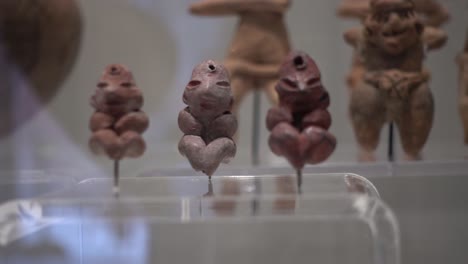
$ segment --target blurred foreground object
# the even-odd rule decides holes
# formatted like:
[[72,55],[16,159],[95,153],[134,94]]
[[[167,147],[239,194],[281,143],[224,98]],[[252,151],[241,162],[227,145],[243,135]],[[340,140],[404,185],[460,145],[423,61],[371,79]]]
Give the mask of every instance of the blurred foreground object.
[[[77,57],[81,40],[82,22],[79,9],[75,0],[1,0],[0,5],[0,56],[7,60],[3,67],[2,71],[12,73],[11,69],[17,69],[24,80],[32,90],[30,91],[40,105],[48,102],[55,95],[70,72]],[[6,116],[7,121],[15,106],[11,105],[10,101],[12,96],[18,88],[8,75],[0,78],[1,84],[2,103],[1,113]],[[14,120],[15,123],[0,127],[0,137],[7,135],[33,115],[38,109],[34,109],[31,113],[27,113],[23,120]]]

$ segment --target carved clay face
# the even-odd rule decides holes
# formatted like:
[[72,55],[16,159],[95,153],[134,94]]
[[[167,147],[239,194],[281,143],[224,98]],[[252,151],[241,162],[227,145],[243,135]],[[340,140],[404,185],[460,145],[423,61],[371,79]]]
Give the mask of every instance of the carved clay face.
[[323,97],[328,95],[321,82],[321,74],[314,60],[306,54],[302,52],[292,52],[287,57],[280,70],[280,81],[276,87],[280,100],[280,104],[288,107],[293,110],[298,110],[299,108],[311,106],[315,103],[320,101]]
[[414,12],[414,3],[409,0],[371,0],[371,11],[365,21],[366,36],[369,41],[391,55],[397,55],[403,52],[418,42],[423,30],[423,25],[418,19]]
[[183,99],[184,103],[188,105],[192,113],[210,116],[215,116],[220,115],[227,111],[230,111],[232,104],[232,93],[230,85],[229,76],[228,72],[225,67],[220,64],[210,60],[207,60],[194,68],[190,82],[187,85],[184,92]]
[[91,100],[91,105],[98,111],[115,115],[123,114],[140,109],[143,104],[143,98],[141,90],[137,88],[132,74],[128,69],[121,65],[116,64],[107,66],[98,83],[96,91]]

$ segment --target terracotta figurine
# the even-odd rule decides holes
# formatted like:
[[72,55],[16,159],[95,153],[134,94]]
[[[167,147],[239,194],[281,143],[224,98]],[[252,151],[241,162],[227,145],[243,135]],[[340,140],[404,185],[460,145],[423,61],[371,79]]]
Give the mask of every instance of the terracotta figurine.
[[278,72],[281,64],[291,48],[290,47],[287,30],[284,19],[284,14],[290,6],[290,0],[201,0],[201,1],[191,5],[190,10],[191,14],[207,16],[238,15],[240,19],[236,32],[227,56],[224,63],[230,74],[234,100],[233,111],[237,112],[240,103],[247,93],[254,89],[263,89],[273,103],[277,104],[277,96],[275,90],[275,86],[278,80]]
[[222,65],[210,60],[197,65],[193,71],[191,79],[185,89],[183,96],[183,102],[188,106],[179,113],[178,122],[179,127],[184,134],[179,143],[179,150],[182,155],[188,158],[189,162],[196,171],[201,171],[210,177],[214,174],[221,162],[227,163],[236,155],[236,145],[232,139],[237,129],[237,121],[235,116],[230,112],[233,102],[232,93],[229,80],[229,75],[227,69]]
[[[446,34],[440,27],[449,20],[450,17],[447,9],[435,0],[413,0],[414,4],[414,10],[419,16],[422,22],[425,26],[422,34],[423,40],[426,44],[428,50],[435,50],[441,48],[446,42]],[[364,21],[370,11],[370,0],[343,0],[337,10],[338,15],[345,18],[355,18]],[[347,78],[348,85],[351,89],[360,83],[366,70],[357,51],[355,51],[353,58],[351,70]],[[362,29],[360,28],[353,28],[346,34],[355,34]]]
[[269,145],[271,149],[276,155],[285,157],[298,172],[301,171],[305,164],[316,164],[324,161],[331,155],[336,146],[336,139],[328,130],[331,125],[331,117],[327,109],[330,103],[329,95],[322,84],[320,72],[314,60],[304,53],[300,52],[292,52],[286,59],[281,68],[280,73],[280,80],[276,87],[279,97],[279,106],[271,108],[268,112],[266,122],[267,127],[271,134],[269,140]]
[[[448,10],[442,5],[435,0],[413,0],[414,4],[415,11],[420,15],[423,23],[428,26],[435,27],[439,27],[443,24],[448,21],[450,16]],[[342,17],[347,18],[355,18],[364,20],[370,11],[370,0],[343,0],[341,4],[337,7],[337,14]]]
[[114,192],[118,195],[118,162],[124,158],[137,158],[144,154],[146,147],[145,141],[141,135],[149,127],[149,120],[147,116],[141,109],[143,105],[143,96],[141,91],[136,85],[133,75],[125,66],[117,64],[107,66],[98,83],[95,93],[91,99],[91,104],[95,111],[90,120],[90,129],[93,133],[89,142],[90,149],[97,155],[105,155],[115,161],[115,181]]
[[460,69],[459,74],[459,110],[461,117],[464,129],[464,141],[468,146],[468,33],[467,38],[465,44],[463,52],[457,57],[457,61]]
[[[407,160],[420,160],[420,153],[428,138],[432,125],[434,109],[434,104],[432,94],[428,86],[430,75],[423,67],[423,62],[425,55],[425,50],[429,44],[423,41],[424,26],[414,12],[414,3],[410,0],[371,0],[370,12],[364,22],[364,28],[357,31],[350,31],[345,34],[346,41],[359,51],[359,55],[364,67],[362,77],[357,79],[351,90],[350,112],[355,132],[361,151],[359,157],[361,161],[375,161],[374,151],[377,147],[381,130],[385,122],[395,122],[399,131],[403,148]],[[445,41],[445,35],[441,35],[435,42]]]

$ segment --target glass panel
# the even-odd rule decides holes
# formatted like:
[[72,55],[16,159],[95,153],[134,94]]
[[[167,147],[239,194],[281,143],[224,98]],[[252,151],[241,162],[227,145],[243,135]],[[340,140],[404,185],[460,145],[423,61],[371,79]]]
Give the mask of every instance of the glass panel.
[[398,228],[392,212],[378,199],[360,195],[304,196],[249,197],[236,197],[169,199],[103,199],[85,200],[50,199],[14,201],[0,207],[0,232],[1,236],[0,261],[7,264],[26,263],[185,263],[319,263],[358,263],[362,264],[399,263],[399,241]]

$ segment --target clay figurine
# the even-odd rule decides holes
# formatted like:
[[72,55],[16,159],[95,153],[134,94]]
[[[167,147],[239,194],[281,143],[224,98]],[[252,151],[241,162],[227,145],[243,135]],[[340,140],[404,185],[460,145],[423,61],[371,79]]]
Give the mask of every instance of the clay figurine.
[[236,155],[236,145],[232,139],[237,129],[237,118],[230,112],[233,102],[232,93],[229,80],[229,75],[227,69],[222,65],[213,61],[209,60],[200,64],[194,68],[191,78],[185,89],[183,96],[183,102],[188,106],[179,113],[178,122],[179,127],[184,134],[179,143],[179,151],[183,156],[187,157],[194,170],[201,171],[210,177],[215,173],[221,162],[227,163]]
[[[427,26],[435,27],[439,27],[443,24],[449,20],[450,16],[448,10],[436,0],[413,0],[414,4],[414,9],[420,16],[423,23]],[[359,19],[364,20],[370,11],[370,0],[343,0],[341,4],[337,7],[337,14],[342,17],[347,18],[355,18]]]
[[[427,140],[432,126],[434,110],[434,104],[432,94],[428,86],[430,75],[423,67],[423,62],[427,45],[423,40],[424,26],[415,14],[415,4],[409,0],[370,0],[370,11],[364,22],[364,28],[357,31],[350,31],[345,34],[346,41],[359,51],[359,55],[363,65],[362,77],[357,79],[351,90],[350,114],[356,137],[360,147],[359,160],[364,161],[375,161],[374,151],[377,147],[381,130],[385,122],[394,122],[399,130],[402,145],[407,160],[417,160],[421,158],[421,151]],[[436,40],[439,42],[445,40],[445,34],[441,40]]]
[[281,68],[280,73],[280,80],[276,87],[279,97],[279,106],[271,108],[268,112],[266,120],[266,125],[271,134],[269,138],[269,145],[271,149],[276,155],[285,157],[293,167],[297,170],[299,175],[305,164],[316,164],[325,161],[333,152],[336,146],[336,139],[328,130],[331,125],[331,117],[327,109],[330,103],[329,95],[322,84],[320,72],[314,60],[304,53],[300,52],[292,52],[286,59]]
[[264,91],[272,102],[276,104],[278,100],[275,90],[275,86],[278,80],[278,72],[282,62],[289,52],[290,47],[287,30],[284,19],[284,14],[290,6],[290,0],[202,0],[199,2],[195,3],[190,6],[190,13],[197,15],[208,16],[237,15],[240,19],[238,26],[226,58],[224,63],[230,74],[234,101],[233,112],[236,113],[243,98],[253,89],[260,89]]
[[[414,10],[420,18],[422,22],[425,26],[422,35],[423,41],[426,45],[428,50],[437,50],[445,45],[447,38],[446,34],[440,27],[449,20],[449,14],[446,8],[435,0],[414,0]],[[345,18],[355,18],[364,21],[370,11],[370,0],[343,0],[337,10],[338,15]],[[361,59],[357,51],[355,49],[353,57],[351,70],[347,77],[347,85],[352,89],[361,82],[365,71],[365,68]],[[354,28],[349,30],[346,35],[360,34],[361,28]]]
[[90,128],[92,135],[89,144],[91,151],[98,155],[105,155],[115,161],[114,181],[115,179],[114,193],[118,196],[118,171],[119,161],[124,158],[138,158],[144,154],[146,147],[145,142],[141,135],[149,127],[149,120],[147,116],[141,109],[143,105],[143,96],[141,91],[136,85],[133,75],[125,66],[117,64],[107,66],[98,83],[95,93],[91,98],[91,105],[95,110],[90,121]]
[[465,43],[464,50],[457,58],[457,61],[460,69],[459,74],[459,110],[463,125],[464,129],[464,141],[468,146],[468,33],[467,38]]

